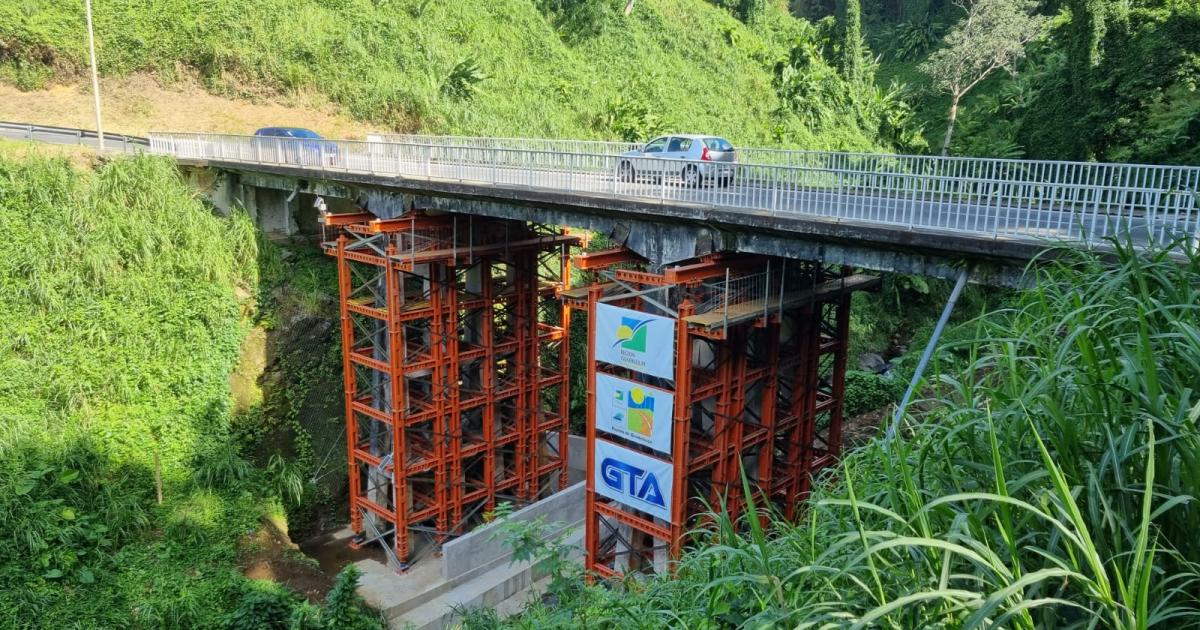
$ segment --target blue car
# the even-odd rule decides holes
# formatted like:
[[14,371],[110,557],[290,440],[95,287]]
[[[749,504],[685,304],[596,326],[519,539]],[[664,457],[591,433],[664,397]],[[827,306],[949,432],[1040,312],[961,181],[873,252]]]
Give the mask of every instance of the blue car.
[[[254,132],[254,137],[263,139],[258,142],[260,152],[264,154],[264,160],[304,164],[320,164],[322,156],[327,164],[334,164],[338,155],[338,148],[335,142],[325,140],[317,133],[307,129],[295,127],[263,127]],[[270,154],[274,151],[275,155]]]

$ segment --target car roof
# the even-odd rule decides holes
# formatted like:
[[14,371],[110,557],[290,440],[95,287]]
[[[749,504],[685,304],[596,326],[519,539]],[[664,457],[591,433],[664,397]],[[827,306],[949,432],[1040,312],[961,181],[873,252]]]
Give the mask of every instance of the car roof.
[[690,134],[668,133],[654,136],[651,140],[664,137],[674,137],[697,140],[708,138],[716,138],[725,139],[724,137],[710,134]]
[[309,129],[298,127],[264,127],[257,130],[255,133],[280,133],[297,131],[299,132],[316,133]]

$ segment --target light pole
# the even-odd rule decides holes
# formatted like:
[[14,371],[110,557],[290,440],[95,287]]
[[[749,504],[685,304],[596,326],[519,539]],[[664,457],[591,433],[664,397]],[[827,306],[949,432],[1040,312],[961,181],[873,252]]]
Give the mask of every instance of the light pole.
[[102,120],[96,56],[93,29],[91,4],[91,0],[85,0],[85,6],[89,47],[90,52],[91,72],[95,111],[98,141],[98,147],[101,152],[105,150],[105,145]]

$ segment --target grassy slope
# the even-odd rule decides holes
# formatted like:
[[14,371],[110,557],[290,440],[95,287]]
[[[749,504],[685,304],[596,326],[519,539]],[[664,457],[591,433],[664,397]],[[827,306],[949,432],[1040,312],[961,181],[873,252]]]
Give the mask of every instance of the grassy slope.
[[[18,155],[26,150],[7,143],[0,146],[0,228],[9,239],[0,264],[0,412],[0,583],[0,627],[212,627],[246,584],[237,567],[239,540],[255,527],[268,502],[236,485],[196,483],[192,468],[220,458],[230,426],[229,376],[244,329],[237,294],[256,283],[254,228],[245,219],[218,219],[192,194],[169,163],[156,159],[118,160],[87,171],[55,157]],[[165,503],[155,505],[152,461],[156,450],[162,461]]]
[[[771,85],[771,67],[801,26],[799,21],[774,10],[753,30],[704,0],[640,0],[630,19],[614,11],[600,35],[566,41],[531,0],[460,0],[452,3],[415,0],[318,2],[314,0],[258,0],[242,3],[166,0],[154,2],[102,3],[95,8],[104,74],[156,71],[165,79],[178,75],[178,64],[197,70],[212,90],[250,96],[316,90],[360,119],[403,130],[499,135],[596,137],[613,135],[610,116],[617,102],[644,100],[669,129],[717,131],[745,144],[772,140],[770,114],[779,104]],[[80,5],[62,0],[0,5],[0,41],[10,41],[12,59],[0,64],[0,77],[27,87],[78,74],[86,58]],[[485,76],[474,99],[457,99],[442,92],[442,86],[457,64],[473,60]],[[828,142],[867,148],[872,141],[863,134],[847,133],[822,141],[815,134],[791,140],[814,147]]]

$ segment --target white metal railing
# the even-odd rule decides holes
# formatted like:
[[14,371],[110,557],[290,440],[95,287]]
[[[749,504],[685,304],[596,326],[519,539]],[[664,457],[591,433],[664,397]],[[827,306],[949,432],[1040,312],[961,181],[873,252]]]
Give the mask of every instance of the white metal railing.
[[440,142],[337,141],[206,134],[160,134],[150,135],[151,151],[179,157],[294,167],[410,179],[447,180],[583,194],[635,198],[781,216],[807,216],[989,237],[1065,240],[1093,244],[1111,236],[1129,234],[1140,244],[1183,238],[1200,240],[1200,167],[1184,167],[818,152],[780,152],[782,164],[742,162],[736,164],[619,156],[613,152],[542,150],[469,145],[453,138]]
[[[1032,184],[1071,184],[1102,187],[1116,187],[1135,195],[1148,191],[1160,191],[1176,183],[1174,176],[1179,167],[1087,162],[1042,161],[843,152],[747,147],[737,149],[738,161],[749,164],[823,169],[864,174],[903,173],[953,177],[961,179],[1021,179]],[[368,141],[431,145],[443,147],[540,151],[618,155],[641,148],[643,143],[554,139],[421,135],[419,134],[368,134]],[[1192,181],[1193,191],[1198,182]]]
[[374,142],[413,144],[446,147],[523,150],[608,155],[617,155],[641,148],[642,143],[584,140],[454,136],[375,133],[367,135],[367,141]]

